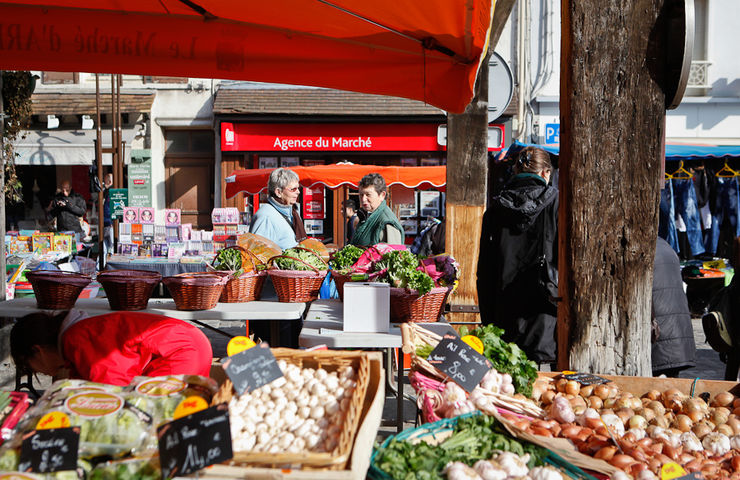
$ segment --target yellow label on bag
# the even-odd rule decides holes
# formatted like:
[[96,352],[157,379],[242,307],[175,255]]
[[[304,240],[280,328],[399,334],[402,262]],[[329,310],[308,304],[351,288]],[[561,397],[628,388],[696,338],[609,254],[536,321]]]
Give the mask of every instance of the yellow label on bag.
[[480,354],[483,354],[484,350],[483,344],[481,340],[477,337],[472,335],[466,335],[461,338],[462,342],[463,341],[473,348],[473,349]]
[[205,409],[208,408],[208,404],[202,397],[196,396],[190,396],[180,402],[176,408],[173,415],[173,419],[178,419]]
[[36,425],[37,430],[51,429],[64,428],[70,427],[70,421],[68,416],[64,412],[58,411],[49,412],[43,416],[39,420]]
[[253,347],[256,346],[256,343],[247,337],[243,336],[236,336],[229,341],[227,345],[227,355],[231,356]]

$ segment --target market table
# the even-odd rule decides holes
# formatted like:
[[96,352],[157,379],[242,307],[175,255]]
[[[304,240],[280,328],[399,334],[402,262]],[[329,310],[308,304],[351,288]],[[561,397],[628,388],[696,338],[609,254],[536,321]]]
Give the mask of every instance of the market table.
[[[399,353],[398,366],[398,374],[396,386],[397,408],[397,429],[399,433],[403,428],[403,359],[401,331],[398,326],[391,324],[389,333],[369,333],[343,332],[343,303],[336,299],[322,299],[312,302],[304,320],[303,327],[299,336],[299,346],[304,347],[312,347],[325,344],[328,348],[378,348],[386,350],[386,358],[390,358],[391,349],[397,348]],[[391,374],[390,361],[386,363],[386,374],[390,380]]]
[[158,272],[164,277],[183,273],[202,272],[206,271],[206,262],[194,263],[182,263],[178,261],[157,261],[147,262],[135,261],[131,262],[113,261],[109,261],[106,265],[106,270],[125,270],[129,269],[154,271]]
[[[170,299],[149,299],[148,308],[139,312],[157,314],[188,321],[223,334],[224,332],[202,322],[200,320],[222,320],[226,321],[261,320],[276,320],[271,323],[271,340],[278,337],[279,325],[277,320],[287,320],[292,321],[302,319],[305,308],[305,303],[285,303],[273,301],[255,301],[243,303],[218,303],[216,307],[210,310],[188,311],[176,310],[174,300]],[[0,316],[18,318],[38,311],[35,297],[26,297],[0,302]],[[94,298],[90,299],[78,299],[73,308],[85,311],[91,315],[102,315],[112,312],[106,298]]]

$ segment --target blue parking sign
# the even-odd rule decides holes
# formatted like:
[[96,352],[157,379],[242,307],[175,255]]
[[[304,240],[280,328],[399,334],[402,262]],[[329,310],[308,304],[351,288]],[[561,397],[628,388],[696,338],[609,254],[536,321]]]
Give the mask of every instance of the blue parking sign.
[[559,144],[559,136],[560,124],[545,124],[545,144]]

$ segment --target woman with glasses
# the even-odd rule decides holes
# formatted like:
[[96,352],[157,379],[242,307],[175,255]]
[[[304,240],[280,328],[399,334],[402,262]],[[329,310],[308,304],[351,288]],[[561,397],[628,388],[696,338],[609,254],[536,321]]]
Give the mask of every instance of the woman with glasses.
[[277,168],[271,174],[268,181],[268,202],[261,204],[250,225],[250,233],[260,235],[273,241],[282,249],[292,248],[307,237],[303,222],[296,205],[299,194],[299,176],[291,170],[284,168]]

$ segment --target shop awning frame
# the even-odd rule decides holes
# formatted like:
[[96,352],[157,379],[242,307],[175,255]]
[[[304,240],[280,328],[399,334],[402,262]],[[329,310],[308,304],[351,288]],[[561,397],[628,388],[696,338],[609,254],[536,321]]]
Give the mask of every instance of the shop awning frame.
[[[667,143],[665,147],[665,161],[684,161],[723,158],[740,158],[740,145],[729,146],[700,144],[675,144]],[[512,144],[507,151],[506,156],[514,155],[520,150],[528,146],[532,146],[543,149],[552,155],[559,156],[559,144],[525,144],[517,141]]]
[[[356,188],[362,177],[370,173],[378,173],[382,175],[388,186],[401,186],[412,189],[435,189],[444,192],[446,184],[446,166],[423,166],[419,167],[387,166],[348,164],[333,164],[328,165],[288,167],[299,175],[299,184],[308,188],[318,185],[322,185],[331,189],[336,189],[344,186]],[[225,178],[226,192],[226,197],[230,198],[240,193],[257,194],[267,189],[267,185],[270,173],[275,169],[254,169],[240,170]]]

